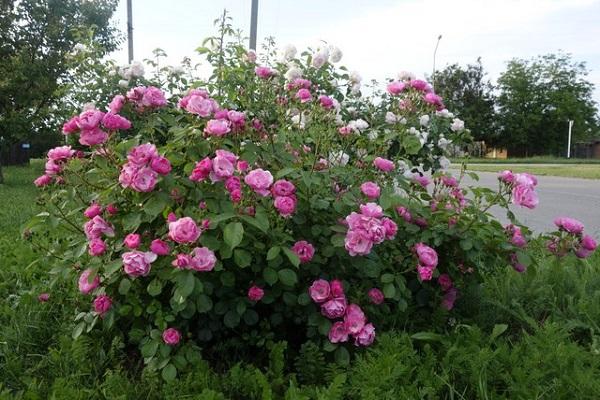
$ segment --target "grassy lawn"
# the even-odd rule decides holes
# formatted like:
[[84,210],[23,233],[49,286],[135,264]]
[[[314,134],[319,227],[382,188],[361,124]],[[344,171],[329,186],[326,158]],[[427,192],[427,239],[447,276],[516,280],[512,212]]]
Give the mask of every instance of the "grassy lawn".
[[[509,169],[515,172],[528,172],[537,175],[554,176],[578,178],[593,179],[600,179],[600,164],[563,164],[559,165],[531,164],[520,163],[516,164],[505,163],[499,164],[485,164],[467,163],[467,169],[472,171],[489,172],[498,172],[502,170]],[[452,164],[459,169],[459,164]]]
[[471,164],[600,164],[600,159],[582,159],[572,158],[568,159],[563,157],[537,156],[536,157],[518,158],[497,159],[483,158],[452,158],[451,161],[457,164],[464,162]]

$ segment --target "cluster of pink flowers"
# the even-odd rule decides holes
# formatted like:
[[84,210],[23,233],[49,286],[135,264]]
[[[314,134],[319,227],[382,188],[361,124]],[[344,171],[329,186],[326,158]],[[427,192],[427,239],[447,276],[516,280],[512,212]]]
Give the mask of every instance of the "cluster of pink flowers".
[[195,247],[190,254],[182,254],[184,253],[177,254],[176,258],[172,261],[172,265],[177,268],[194,270],[200,272],[208,272],[213,270],[215,265],[216,265],[217,259],[213,251],[205,247]]
[[513,204],[532,209],[538,205],[539,201],[535,188],[537,184],[537,178],[531,174],[525,173],[521,173],[513,174],[510,170],[506,170],[499,173],[498,179],[510,187],[512,195],[512,200]]
[[287,90],[304,89],[310,89],[312,85],[312,81],[302,78],[296,78],[291,82],[287,83],[286,88]]
[[264,66],[259,66],[255,67],[255,75],[262,79],[267,79],[271,77],[276,75],[276,71],[275,71],[268,67]]
[[449,275],[444,273],[439,276],[437,280],[444,294],[441,305],[444,308],[449,311],[454,307],[454,304],[458,295],[458,289],[454,285]]
[[390,240],[394,238],[397,232],[397,224],[389,218],[383,216],[383,212],[381,207],[374,203],[360,204],[360,213],[353,212],[345,219],[348,229],[345,239],[345,247],[351,256],[361,255],[365,255],[369,254],[374,244],[379,244],[386,240]]
[[177,103],[179,107],[191,113],[199,116],[205,118],[212,116],[219,108],[218,103],[214,99],[210,98],[208,92],[202,89],[193,89]]
[[413,248],[413,250],[418,259],[417,271],[421,280],[424,281],[431,280],[433,276],[433,273],[438,263],[438,254],[434,249],[423,243],[417,243]]
[[393,96],[399,96],[403,92],[413,89],[422,93],[422,101],[435,107],[437,111],[444,110],[444,105],[442,99],[439,95],[435,94],[431,85],[425,81],[417,79],[410,79],[412,80],[400,81],[392,81],[387,86],[388,93]]
[[378,157],[376,157],[373,162],[374,166],[378,169],[384,172],[390,172],[394,170],[395,166],[394,162],[390,160],[384,158]]
[[[91,293],[100,286],[100,278],[95,271],[93,271],[90,267],[82,272],[78,280],[78,286],[79,290],[82,294],[87,295]],[[112,306],[112,300],[107,294],[100,294],[92,302],[94,309],[94,311],[102,317],[109,311]],[[40,301],[47,301],[49,296],[48,294]]]
[[137,110],[141,112],[147,109],[161,108],[167,105],[167,101],[164,92],[160,89],[153,86],[144,87],[143,85],[132,89],[127,92],[126,97],[129,102],[133,103]]
[[208,177],[213,182],[227,181],[227,179],[233,177],[237,167],[238,172],[241,172],[247,169],[247,163],[243,161],[238,161],[239,157],[229,151],[220,149],[222,150],[216,150],[214,159],[207,157],[196,163],[191,175],[190,174],[189,179],[195,182],[200,182],[206,180]]
[[59,183],[62,178],[58,176],[63,170],[66,163],[75,156],[82,156],[82,154],[77,152],[70,147],[72,146],[59,146],[61,147],[56,147],[48,151],[47,156],[47,160],[45,166],[45,174],[37,178],[34,182],[35,185],[39,187],[45,186],[51,183],[55,177]]
[[[125,118],[111,111],[106,113],[96,109],[90,109],[84,111],[79,115],[72,118],[63,125],[63,134],[68,135],[80,131],[79,142],[83,145],[91,146],[106,142],[109,136],[107,132],[100,127],[110,131],[123,130],[131,129],[131,122]],[[115,109],[118,107],[111,102],[109,109]]]
[[510,224],[505,227],[506,234],[510,237],[510,243],[515,246],[519,248],[524,248],[527,244],[527,240],[523,235],[520,227]]
[[564,235],[557,235],[551,238],[546,245],[550,252],[560,257],[566,255],[568,251],[573,251],[578,258],[587,258],[595,251],[598,246],[597,242],[592,236],[583,234],[584,224],[575,219],[567,217],[559,217],[554,220],[554,224],[558,227],[559,231],[564,233]]
[[113,226],[101,217],[102,209],[99,205],[93,203],[83,214],[90,219],[84,225],[84,231],[88,240],[88,253],[93,256],[98,256],[104,253],[106,249],[106,244],[102,239],[102,235],[105,235],[109,237],[113,237],[115,232]]
[[131,188],[136,191],[141,192],[149,192],[153,190],[157,182],[158,175],[167,175],[171,170],[171,165],[168,159],[159,155],[156,148],[153,144],[147,143],[135,147],[130,150],[128,154],[128,162],[123,165],[119,178],[119,181],[124,188]]
[[[276,208],[280,215],[286,218],[291,216],[296,211],[297,199],[295,193],[296,189],[293,183],[284,179],[280,179],[273,184],[271,191],[274,198],[274,207]],[[312,258],[311,254],[310,258]]]
[[348,341],[349,337],[353,337],[355,346],[368,346],[372,344],[375,338],[375,328],[371,323],[367,323],[367,319],[361,308],[356,304],[347,304],[347,300],[344,291],[342,283],[338,280],[328,281],[320,279],[313,282],[309,289],[309,294],[313,301],[320,305],[322,315],[331,320],[342,318],[341,320],[334,322],[329,331],[329,340],[333,343],[342,343]]

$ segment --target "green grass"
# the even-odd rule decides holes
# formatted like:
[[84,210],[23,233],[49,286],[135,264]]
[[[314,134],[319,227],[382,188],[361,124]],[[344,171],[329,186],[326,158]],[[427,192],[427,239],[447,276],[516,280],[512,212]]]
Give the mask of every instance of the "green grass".
[[600,164],[600,159],[591,159],[571,158],[569,159],[560,157],[542,156],[535,156],[537,157],[517,158],[498,159],[482,158],[452,158],[451,161],[458,164],[464,162],[476,164]]
[[[493,165],[483,164],[473,164],[469,163],[466,168],[471,171],[488,172],[498,172],[505,169],[509,169],[515,172],[528,172],[535,175],[569,177],[573,178],[596,179],[600,179],[600,164],[564,164],[560,165],[514,164],[497,164]],[[458,168],[460,165],[453,165]]]
[[73,300],[74,287],[54,287],[49,303],[38,303],[37,293],[47,290],[48,266],[40,265],[27,243],[19,238],[20,226],[36,212],[35,197],[37,189],[30,183],[44,168],[39,161],[27,168],[13,167],[5,169],[7,183],[0,186],[0,306],[0,399],[324,399],[540,399],[600,399],[600,252],[584,262],[571,257],[560,261],[536,252],[536,264],[520,275],[508,267],[499,274],[489,277],[477,293],[463,293],[451,318],[423,333],[407,332],[378,332],[378,340],[370,350],[360,351],[347,368],[324,361],[327,355],[307,345],[298,355],[287,352],[284,344],[271,349],[270,366],[235,365],[217,372],[203,360],[190,372],[167,384],[158,376],[128,363],[129,357],[120,338],[101,331],[74,341],[70,338],[74,310],[64,306]]

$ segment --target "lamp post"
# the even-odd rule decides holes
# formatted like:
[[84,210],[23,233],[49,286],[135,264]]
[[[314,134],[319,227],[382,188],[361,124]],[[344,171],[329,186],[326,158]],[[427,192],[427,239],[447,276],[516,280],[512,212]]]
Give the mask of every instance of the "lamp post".
[[128,63],[131,64],[133,60],[133,36],[132,13],[132,0],[127,0],[127,25],[128,47]]
[[568,159],[570,158],[571,150],[571,145],[572,129],[574,122],[573,120],[569,120],[568,139],[567,157]]
[[257,33],[257,28],[258,6],[258,0],[252,0],[251,7],[251,18],[250,29],[249,48],[256,51]]
[[440,41],[442,37],[442,35],[440,34],[437,39],[437,40],[433,55],[433,66],[432,81],[432,85],[435,92],[435,81],[436,65],[435,67],[436,61],[436,55]]

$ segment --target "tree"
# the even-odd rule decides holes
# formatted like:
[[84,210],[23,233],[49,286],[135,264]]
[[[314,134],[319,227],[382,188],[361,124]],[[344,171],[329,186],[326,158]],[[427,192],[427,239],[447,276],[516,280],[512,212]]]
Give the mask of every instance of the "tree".
[[[91,1],[69,0],[1,0],[0,5],[0,133],[1,143],[5,146],[20,140],[27,140],[35,143],[56,141],[59,122],[51,113],[60,106],[61,87],[69,81],[69,69],[66,60],[73,50],[82,33],[92,28],[94,41],[102,48],[105,54],[115,49],[119,43],[118,32],[109,22],[118,4],[118,0],[97,0]],[[0,183],[2,182],[1,163],[0,161]]]
[[573,61],[570,54],[560,53],[539,56],[529,60],[515,59],[508,62],[507,68],[498,79],[498,86],[500,93],[498,98],[499,114],[499,122],[501,129],[500,142],[507,147],[511,155],[525,156],[538,155],[565,155],[568,141],[567,135],[568,121],[574,120],[573,140],[587,139],[598,131],[598,111],[592,97],[594,85],[585,79],[588,73],[584,62]]
[[455,64],[450,65],[435,74],[435,90],[442,97],[447,108],[453,111],[458,109],[457,117],[461,118],[469,129],[475,140],[484,141],[491,143],[497,142],[497,130],[496,132],[493,86],[487,78],[481,62],[481,58],[478,58],[475,64],[469,64],[465,67]]

